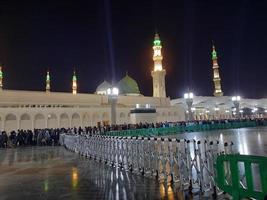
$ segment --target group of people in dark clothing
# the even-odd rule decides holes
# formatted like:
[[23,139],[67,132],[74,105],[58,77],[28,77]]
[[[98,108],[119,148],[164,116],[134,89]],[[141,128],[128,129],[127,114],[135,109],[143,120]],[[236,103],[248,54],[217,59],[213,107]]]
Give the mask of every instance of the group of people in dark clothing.
[[56,129],[41,129],[29,130],[25,130],[11,131],[8,135],[5,131],[1,132],[0,130],[0,148],[15,147],[19,146],[40,145],[42,146],[47,145],[59,145],[59,138],[61,133],[74,134],[99,134],[103,135],[110,131],[116,131],[133,129],[156,128],[168,127],[181,126],[188,126],[196,124],[218,124],[222,123],[243,122],[249,120],[257,121],[255,123],[259,126],[263,125],[266,119],[221,119],[219,120],[203,120],[199,121],[199,120],[183,122],[171,122],[149,123],[130,124],[110,125],[101,125],[92,127],[78,128],[72,128],[64,129],[66,128]]
[[59,139],[59,134],[65,131],[62,129],[37,129],[33,130],[25,130],[11,131],[9,135],[4,131],[0,133],[0,148],[16,147],[21,146],[25,146],[42,145],[40,146],[49,145],[58,145]]
[[98,133],[103,134],[110,131],[130,130],[135,129],[155,128],[173,127],[176,126],[187,126],[199,124],[223,124],[236,122],[255,121],[258,126],[263,125],[263,123],[267,120],[263,118],[258,118],[256,119],[228,119],[208,120],[199,120],[189,121],[169,122],[147,123],[129,124],[110,125],[95,127],[85,127],[85,133],[90,134]]

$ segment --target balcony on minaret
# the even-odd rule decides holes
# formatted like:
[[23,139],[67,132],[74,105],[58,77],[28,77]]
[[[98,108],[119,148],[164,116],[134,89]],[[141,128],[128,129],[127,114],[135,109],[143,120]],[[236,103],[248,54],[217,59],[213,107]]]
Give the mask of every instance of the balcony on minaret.
[[157,65],[157,63],[154,67],[154,71],[162,71],[162,65]]

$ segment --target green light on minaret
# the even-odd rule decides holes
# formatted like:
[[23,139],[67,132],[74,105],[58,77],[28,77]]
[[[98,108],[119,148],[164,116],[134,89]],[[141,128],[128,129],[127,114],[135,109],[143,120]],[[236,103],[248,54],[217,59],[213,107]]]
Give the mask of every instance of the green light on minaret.
[[3,77],[2,66],[0,66],[0,77],[2,80]]
[[154,42],[155,47],[156,46],[160,46],[161,45],[161,41],[159,39],[155,39]]
[[215,49],[215,46],[213,45],[212,58],[212,60],[216,60],[217,58],[217,53]]
[[75,72],[75,70],[73,76],[72,80],[75,81],[77,80]]
[[156,32],[154,40],[154,45],[156,46],[160,46],[161,45],[161,41],[158,34]]

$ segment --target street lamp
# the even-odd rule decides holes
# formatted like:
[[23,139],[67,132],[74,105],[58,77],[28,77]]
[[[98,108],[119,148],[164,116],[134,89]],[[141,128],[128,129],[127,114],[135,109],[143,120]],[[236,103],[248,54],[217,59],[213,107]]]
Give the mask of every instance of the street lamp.
[[187,119],[190,121],[194,120],[193,119],[193,114],[192,110],[193,100],[194,94],[191,92],[187,92],[189,93],[185,93],[184,96],[185,101],[187,106],[187,111],[188,115]]
[[236,117],[238,118],[240,116],[239,107],[240,102],[241,98],[240,96],[233,96],[232,99],[235,109]]
[[115,125],[116,123],[116,110],[117,98],[119,94],[119,89],[116,87],[112,87],[107,89],[108,101],[111,105],[111,125]]

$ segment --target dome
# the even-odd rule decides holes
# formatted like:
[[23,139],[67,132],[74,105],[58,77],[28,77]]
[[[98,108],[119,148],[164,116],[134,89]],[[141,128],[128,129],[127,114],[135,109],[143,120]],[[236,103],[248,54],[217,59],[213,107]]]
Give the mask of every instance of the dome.
[[96,92],[94,93],[99,94],[104,94],[105,96],[107,89],[111,87],[111,84],[109,82],[105,81],[104,81],[99,85],[98,86],[96,89]]
[[119,81],[117,85],[119,89],[119,93],[125,95],[140,95],[140,92],[137,82],[132,78],[126,74],[126,76]]

